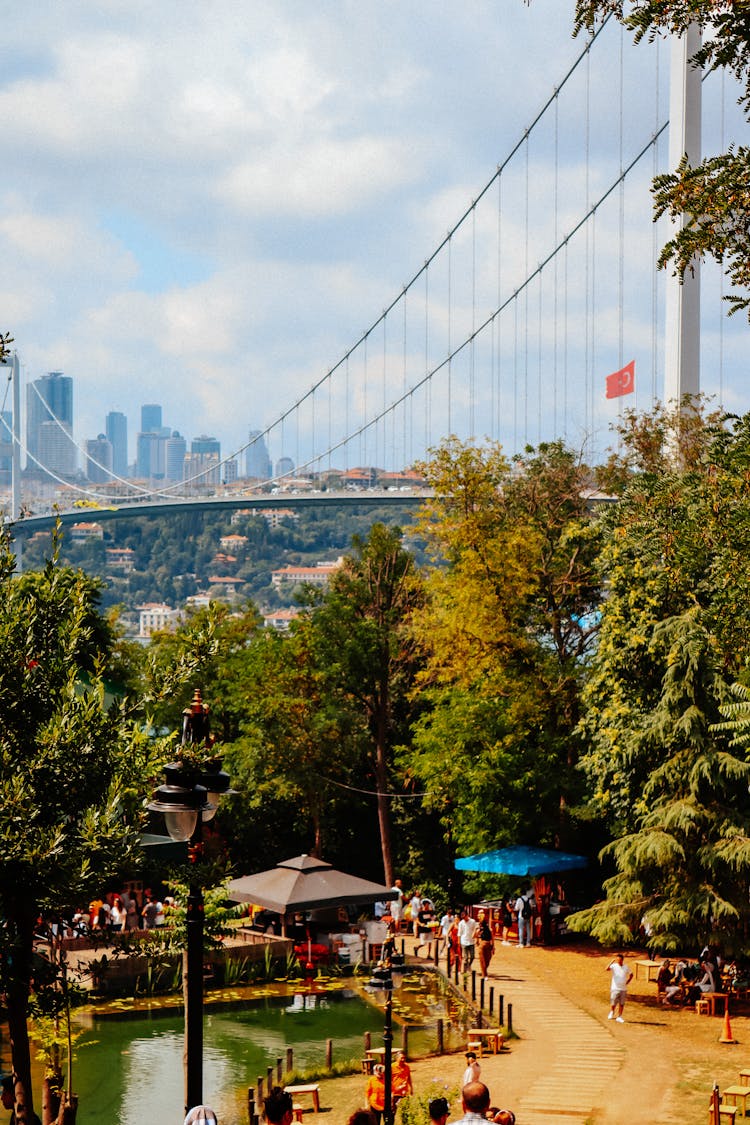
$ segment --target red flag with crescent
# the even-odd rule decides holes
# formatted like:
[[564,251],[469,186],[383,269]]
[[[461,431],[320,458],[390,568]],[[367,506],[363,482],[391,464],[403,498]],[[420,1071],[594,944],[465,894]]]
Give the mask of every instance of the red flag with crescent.
[[611,374],[606,377],[606,398],[610,399],[633,393],[635,389],[635,360],[633,360],[620,370]]

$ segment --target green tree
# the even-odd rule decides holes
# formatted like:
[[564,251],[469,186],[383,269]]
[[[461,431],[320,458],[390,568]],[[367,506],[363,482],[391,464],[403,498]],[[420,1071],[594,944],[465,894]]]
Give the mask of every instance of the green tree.
[[0,728],[0,774],[4,796],[0,812],[0,914],[5,922],[0,933],[0,985],[6,1001],[13,1067],[23,1087],[24,1114],[31,1120],[32,1098],[27,1020],[31,988],[38,982],[33,957],[34,931],[40,914],[57,914],[88,895],[102,880],[122,871],[136,850],[139,795],[151,764],[151,745],[138,734],[121,705],[106,706],[101,673],[110,634],[97,610],[98,584],[81,573],[60,568],[54,556],[42,572],[15,578],[8,540],[0,546],[0,694],[4,719]]
[[345,557],[344,564],[331,578],[328,591],[311,615],[317,658],[326,675],[327,686],[351,712],[354,722],[358,721],[365,734],[369,770],[377,800],[378,820],[385,881],[390,885],[394,876],[390,798],[394,747],[405,737],[411,712],[409,698],[416,669],[414,649],[408,631],[409,618],[421,599],[421,584],[411,554],[402,547],[402,530],[375,523],[366,538],[353,537],[353,552]]
[[[232,665],[235,674],[234,707],[240,717],[239,734],[228,752],[227,765],[235,784],[246,796],[245,806],[267,813],[270,808],[283,809],[299,834],[309,841],[305,846],[310,853],[321,857],[326,834],[341,810],[337,792],[325,784],[325,779],[350,780],[351,768],[350,716],[339,706],[335,695],[327,690],[326,676],[317,658],[314,634],[309,620],[303,619],[292,633],[283,636],[272,630],[263,631]],[[280,858],[268,848],[274,860]]]
[[497,445],[478,447],[449,439],[422,470],[435,491],[420,526],[441,563],[428,578],[426,607],[416,616],[414,628],[426,656],[419,688],[428,707],[416,726],[412,748],[403,752],[402,763],[427,789],[429,803],[440,811],[458,846],[473,850],[504,840],[565,834],[569,831],[568,810],[581,788],[576,769],[580,685],[595,636],[600,587],[594,565],[599,545],[596,523],[590,517],[584,492],[591,481],[584,465],[558,442],[529,451],[511,466]]
[[718,722],[730,699],[730,686],[750,657],[748,634],[750,498],[746,468],[750,461],[750,419],[721,419],[696,405],[689,413],[659,410],[644,418],[628,417],[623,430],[624,454],[610,480],[621,480],[622,494],[607,516],[607,544],[601,563],[608,580],[608,596],[603,606],[600,642],[583,696],[581,731],[589,746],[582,765],[590,781],[593,807],[604,816],[615,839],[603,856],[614,863],[617,871],[606,883],[607,899],[573,923],[607,940],[624,940],[644,918],[655,947],[676,948],[698,934],[702,940],[721,938],[728,947],[747,918],[749,862],[747,802],[748,766]]
[[[653,188],[656,219],[666,214],[676,220],[687,215],[688,221],[664,247],[658,260],[661,268],[672,262],[677,272],[684,276],[694,255],[709,256],[725,265],[731,281],[741,290],[750,288],[750,148],[742,145],[705,159],[694,168],[683,161],[676,171],[655,177]],[[665,32],[681,34],[694,22],[704,31],[704,42],[694,61],[709,70],[727,68],[743,85],[739,102],[748,118],[750,114],[750,12],[747,4],[733,0],[635,0],[626,6],[623,0],[576,0],[575,32],[591,28],[612,14],[634,33],[636,41]],[[750,296],[739,291],[729,297],[732,312],[746,307],[750,317]]]

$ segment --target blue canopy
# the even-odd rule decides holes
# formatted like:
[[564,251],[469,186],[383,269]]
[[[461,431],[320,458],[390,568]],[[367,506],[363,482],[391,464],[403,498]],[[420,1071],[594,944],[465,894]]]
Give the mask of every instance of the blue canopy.
[[459,870],[505,874],[524,877],[532,877],[544,874],[584,868],[589,864],[585,856],[566,853],[553,849],[546,849],[522,846],[515,846],[457,859],[454,867]]

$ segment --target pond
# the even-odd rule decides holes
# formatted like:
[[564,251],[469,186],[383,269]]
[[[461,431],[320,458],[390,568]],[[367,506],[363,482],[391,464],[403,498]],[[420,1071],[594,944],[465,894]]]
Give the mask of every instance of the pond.
[[[303,982],[233,988],[207,994],[204,1034],[204,1101],[215,1109],[222,1125],[247,1125],[247,1090],[293,1048],[295,1069],[324,1067],[326,1039],[333,1040],[333,1061],[362,1060],[364,1032],[371,1032],[373,1047],[382,1043],[383,1012],[375,1003],[385,994],[365,992],[362,980],[330,981],[310,989]],[[182,1010],[174,998],[160,999],[147,1006],[142,1000],[135,1011],[130,1001],[116,1001],[98,1013],[78,1013],[74,1019],[82,1033],[77,1043],[73,1085],[80,1098],[79,1122],[83,1125],[179,1125],[182,1119],[183,1089],[182,1064],[184,1024]],[[436,1019],[444,1020],[446,1049],[458,1049],[465,1041],[466,1007],[435,973],[419,972],[397,975],[393,1001],[394,1045],[400,1045],[403,1025],[409,1027],[409,1055],[423,1055],[436,1050]]]

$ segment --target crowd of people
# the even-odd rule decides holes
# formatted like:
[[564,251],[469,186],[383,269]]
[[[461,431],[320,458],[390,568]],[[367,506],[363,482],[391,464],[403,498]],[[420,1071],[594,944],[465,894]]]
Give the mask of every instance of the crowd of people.
[[158,929],[168,925],[170,911],[174,910],[174,900],[170,895],[161,900],[148,889],[141,891],[123,889],[118,893],[110,893],[94,898],[87,906],[80,906],[67,918],[61,916],[41,923],[40,929],[46,929],[55,938],[72,938],[123,932]]

